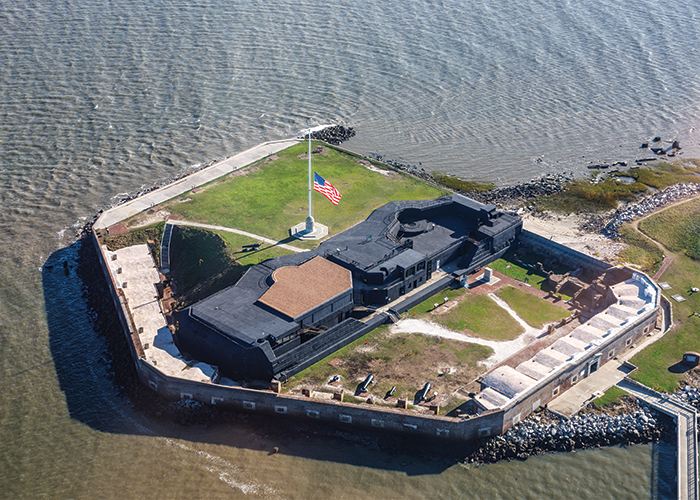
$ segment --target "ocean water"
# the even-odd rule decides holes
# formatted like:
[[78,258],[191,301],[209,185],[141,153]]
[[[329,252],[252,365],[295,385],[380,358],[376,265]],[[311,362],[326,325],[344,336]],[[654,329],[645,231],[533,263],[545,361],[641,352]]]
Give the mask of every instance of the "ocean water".
[[89,269],[79,270],[75,231],[96,212],[133,193],[264,141],[295,135],[307,126],[333,122],[355,127],[358,134],[344,146],[471,179],[510,184],[547,172],[573,171],[585,175],[587,164],[649,157],[638,145],[658,135],[665,141],[679,140],[686,157],[699,157],[700,87],[700,31],[695,4],[689,0],[651,1],[506,2],[436,1],[397,2],[301,1],[188,2],[164,0],[93,2],[75,0],[0,2],[0,319],[0,498],[396,498],[516,498],[653,498],[667,496],[670,486],[659,476],[656,465],[670,462],[662,447],[639,446],[550,455],[519,462],[467,468],[442,458],[402,453],[337,437],[332,440],[294,427],[278,429],[275,421],[256,422],[236,417],[233,422],[183,426],[155,416],[126,389],[109,322],[96,315]]

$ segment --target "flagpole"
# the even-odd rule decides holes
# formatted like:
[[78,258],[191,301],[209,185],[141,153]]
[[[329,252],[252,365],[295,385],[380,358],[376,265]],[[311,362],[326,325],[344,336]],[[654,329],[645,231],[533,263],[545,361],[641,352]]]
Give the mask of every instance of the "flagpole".
[[311,204],[312,200],[312,183],[311,160],[311,128],[309,128],[308,149],[308,190],[309,218],[312,218],[312,208]]
[[[327,226],[315,222],[312,213],[312,193],[315,185],[314,181],[315,177],[312,176],[311,159],[311,132],[314,130],[320,130],[324,128],[322,125],[318,127],[309,127],[308,132],[308,203],[309,205],[308,216],[305,221],[294,226],[290,229],[290,233],[293,237],[305,240],[318,240],[328,235],[328,230]],[[302,141],[304,135],[302,131],[301,135]]]

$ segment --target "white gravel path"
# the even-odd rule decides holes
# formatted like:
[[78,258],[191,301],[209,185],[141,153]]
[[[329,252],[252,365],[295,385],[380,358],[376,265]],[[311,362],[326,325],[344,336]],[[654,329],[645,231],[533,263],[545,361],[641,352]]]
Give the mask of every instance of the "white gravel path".
[[502,307],[522,325],[525,331],[512,341],[492,341],[469,336],[449,329],[436,323],[426,320],[409,318],[401,320],[391,327],[391,333],[416,333],[467,342],[491,347],[495,353],[482,362],[485,367],[489,368],[501,362],[525,347],[546,330],[538,330],[528,325],[501,299],[493,294],[488,294],[498,305]]

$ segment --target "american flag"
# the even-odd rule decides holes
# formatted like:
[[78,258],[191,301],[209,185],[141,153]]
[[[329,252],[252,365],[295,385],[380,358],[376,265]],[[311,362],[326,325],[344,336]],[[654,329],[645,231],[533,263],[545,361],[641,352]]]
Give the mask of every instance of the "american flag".
[[334,205],[338,205],[341,195],[334,187],[329,181],[327,181],[316,173],[314,171],[314,190],[320,192],[330,200]]

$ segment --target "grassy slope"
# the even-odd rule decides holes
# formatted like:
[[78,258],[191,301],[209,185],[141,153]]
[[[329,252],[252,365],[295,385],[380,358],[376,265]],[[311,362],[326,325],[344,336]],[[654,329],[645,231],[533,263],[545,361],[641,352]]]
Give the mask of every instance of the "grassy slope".
[[[308,213],[308,159],[299,157],[307,152],[307,144],[301,143],[277,154],[277,159],[258,162],[247,174],[238,176],[231,182],[216,181],[198,194],[187,193],[177,201],[167,203],[167,209],[184,219],[241,229],[282,241],[289,237],[289,228],[303,221]],[[365,218],[375,209],[389,201],[398,200],[429,199],[445,195],[447,191],[428,184],[405,174],[391,172],[389,176],[368,170],[354,157],[327,147],[325,154],[312,154],[312,168],[337,188],[342,196],[339,206],[334,206],[320,193],[312,192],[314,219],[329,227],[330,234],[336,234]],[[188,197],[192,201],[180,202]]]
[[633,263],[639,266],[642,271],[652,274],[658,270],[663,262],[663,251],[658,245],[643,234],[633,228],[631,224],[627,223],[621,226],[619,230],[622,239],[628,246],[619,253],[619,257],[622,261]]
[[250,266],[269,258],[289,253],[289,251],[265,244],[257,252],[241,252],[242,245],[258,242],[247,237],[225,232],[219,233],[197,228],[177,226],[173,233],[171,244],[171,275],[177,284],[178,307],[185,307],[237,282]]
[[563,192],[548,196],[539,197],[536,201],[536,207],[563,213],[572,213],[584,210],[597,211],[602,211],[616,208],[619,201],[630,201],[648,192],[648,188],[662,189],[676,183],[683,182],[696,183],[700,182],[700,178],[696,174],[698,170],[697,162],[690,160],[684,160],[671,163],[661,162],[649,167],[639,168],[632,168],[616,175],[635,178],[635,182],[628,184],[620,182],[613,176],[600,182],[594,183],[580,179],[569,182]]
[[557,322],[564,318],[568,317],[571,313],[564,309],[550,303],[523,290],[511,286],[507,286],[498,291],[497,295],[501,298],[526,322],[531,326],[537,328],[542,328],[546,323]]
[[639,223],[640,230],[650,237],[661,242],[673,252],[682,252],[694,258],[700,258],[700,199],[696,199],[680,204],[665,210],[652,217],[645,219]]
[[661,278],[673,287],[664,293],[668,296],[679,293],[686,298],[686,302],[677,303],[672,299],[675,327],[662,338],[634,357],[631,362],[641,368],[632,375],[637,380],[649,386],[668,392],[673,392],[684,377],[685,366],[680,365],[683,351],[700,351],[700,317],[692,316],[693,311],[700,312],[700,293],[689,293],[691,287],[700,287],[700,263],[684,254],[681,250],[686,250],[683,228],[691,227],[700,220],[700,214],[697,209],[700,205],[697,200],[671,208],[648,218],[639,225],[642,229],[666,246],[680,250],[674,256],[674,261]]

